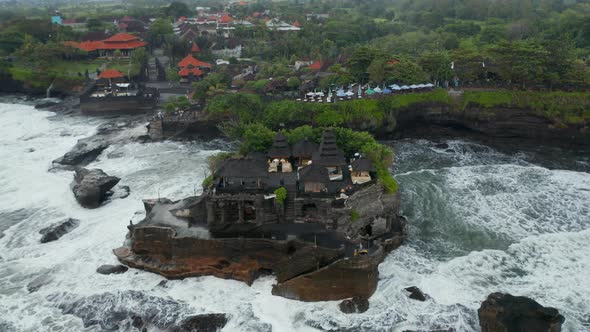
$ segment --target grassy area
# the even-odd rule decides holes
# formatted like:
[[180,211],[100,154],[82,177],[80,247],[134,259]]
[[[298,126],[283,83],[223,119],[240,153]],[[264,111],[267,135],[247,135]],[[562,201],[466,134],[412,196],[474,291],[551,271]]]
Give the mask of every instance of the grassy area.
[[470,103],[475,103],[487,108],[493,107],[506,106],[531,109],[565,123],[579,123],[585,121],[590,120],[590,93],[586,92],[539,92],[517,91],[500,90],[498,91],[465,91],[464,96],[463,107],[465,107]]

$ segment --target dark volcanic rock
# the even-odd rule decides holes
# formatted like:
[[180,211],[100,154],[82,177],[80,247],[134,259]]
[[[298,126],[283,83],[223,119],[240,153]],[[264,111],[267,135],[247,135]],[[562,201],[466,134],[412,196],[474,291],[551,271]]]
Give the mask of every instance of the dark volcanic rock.
[[483,332],[559,332],[565,319],[556,308],[544,307],[535,301],[529,298],[500,293],[491,293],[481,305],[478,312],[481,330]]
[[78,227],[81,221],[74,219],[70,218],[61,222],[53,224],[48,227],[42,229],[38,232],[43,235],[40,240],[41,243],[45,243],[57,240],[64,235],[70,232],[74,229]]
[[411,294],[409,294],[409,298],[420,301],[426,301],[427,297],[419,288],[415,286],[412,286],[404,289]]
[[339,307],[342,312],[347,314],[354,313],[362,313],[367,311],[369,307],[369,304],[368,299],[360,297],[354,297],[351,299],[347,299],[343,301],[339,304]]
[[128,267],[121,265],[103,265],[98,268],[96,272],[100,274],[108,275],[111,274],[120,274],[124,273],[128,271]]
[[99,169],[93,169],[89,170],[84,168],[76,170],[76,171],[72,185],[72,189],[76,199],[83,207],[90,208],[98,208],[102,202],[106,200],[108,191],[115,186],[120,180],[119,178],[108,175]]
[[94,136],[88,138],[80,139],[72,149],[63,156],[53,161],[55,163],[67,166],[83,166],[95,160],[102,152],[104,150],[109,147],[109,143],[104,141],[99,137]]
[[190,332],[194,331],[203,332],[215,332],[220,330],[226,325],[228,320],[225,314],[203,314],[201,315],[189,316],[182,321],[178,326],[173,326],[166,331],[173,332]]
[[125,291],[123,292],[97,294],[86,297],[80,297],[74,294],[58,293],[48,296],[48,300],[52,302],[66,315],[73,315],[81,319],[85,328],[93,326],[99,326],[101,331],[109,330],[122,331],[165,331],[174,332],[187,331],[216,331],[221,328],[228,322],[224,314],[208,314],[192,316],[185,316],[191,309],[186,303],[174,301],[170,299],[146,295],[138,291]]
[[43,101],[45,102],[41,102],[35,105],[35,108],[38,109],[47,108],[60,104],[60,102],[56,101]]

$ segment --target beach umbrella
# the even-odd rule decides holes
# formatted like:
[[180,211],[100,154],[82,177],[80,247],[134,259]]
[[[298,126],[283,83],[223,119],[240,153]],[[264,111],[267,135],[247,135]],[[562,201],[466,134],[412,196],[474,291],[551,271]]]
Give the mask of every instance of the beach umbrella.
[[369,88],[370,89],[366,90],[366,94],[368,95],[372,95],[376,93],[375,92],[373,89]]
[[350,90],[346,92],[346,96],[349,96],[350,97],[354,95],[354,92],[351,90]]
[[401,90],[401,87],[399,85],[395,84],[394,83],[391,87],[391,89],[397,91]]
[[410,89],[414,89],[418,88],[418,86],[414,84],[413,84],[409,86]]
[[406,90],[410,89],[410,87],[406,85],[404,85],[399,88],[402,90]]
[[308,92],[307,95],[308,96],[312,97],[316,95],[315,94],[314,92]]
[[345,97],[346,95],[345,91],[343,89],[339,89],[336,93],[337,97]]
[[434,84],[430,83],[428,83],[424,85],[426,86],[424,87],[432,88],[430,87],[434,87]]
[[318,92],[317,91],[316,96],[323,97],[326,95],[322,92]]
[[427,86],[424,84],[419,84],[416,86],[420,89],[424,88]]
[[380,87],[376,87],[374,90],[374,92],[378,93],[382,93],[382,89]]
[[388,94],[392,93],[392,90],[391,90],[387,88],[383,89],[382,92],[384,94]]

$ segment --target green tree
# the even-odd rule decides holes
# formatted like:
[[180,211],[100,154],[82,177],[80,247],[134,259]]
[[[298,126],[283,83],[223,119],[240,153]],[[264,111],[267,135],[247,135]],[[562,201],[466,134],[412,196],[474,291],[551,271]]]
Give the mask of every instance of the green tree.
[[379,84],[384,82],[386,78],[386,72],[388,68],[387,61],[382,58],[375,58],[371,63],[367,69],[369,76],[371,82]]
[[429,75],[432,81],[439,81],[439,82],[451,79],[453,74],[451,68],[451,62],[450,55],[445,51],[430,51],[422,54],[418,60],[418,62],[426,73]]

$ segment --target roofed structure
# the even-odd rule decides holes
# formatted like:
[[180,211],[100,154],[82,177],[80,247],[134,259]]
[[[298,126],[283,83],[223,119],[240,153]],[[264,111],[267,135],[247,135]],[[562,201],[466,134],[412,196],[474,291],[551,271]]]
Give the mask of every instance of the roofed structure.
[[210,64],[197,59],[192,55],[189,54],[183,59],[178,63],[178,67],[187,67],[191,66],[199,68],[210,68],[213,66]]
[[270,159],[278,158],[276,159],[285,158],[289,158],[291,155],[291,151],[287,141],[287,137],[281,132],[278,132],[274,139],[273,145],[270,149],[267,154]]
[[298,158],[299,165],[306,165],[308,161],[312,160],[314,154],[318,151],[319,147],[316,143],[305,138],[296,143],[293,147],[292,154],[295,158]]
[[318,152],[314,155],[313,162],[325,166],[342,166],[347,165],[344,156],[341,150],[338,149],[336,142],[336,137],[332,131],[327,130],[323,132],[322,140]]
[[269,176],[266,170],[266,164],[264,160],[247,158],[231,158],[224,161],[217,172],[217,175],[221,177],[232,178],[265,178]]
[[119,71],[115,69],[106,69],[100,73],[98,77],[100,79],[109,79],[120,78],[124,77],[124,74]]
[[113,51],[117,50],[121,51],[123,56],[128,56],[132,50],[146,46],[146,42],[142,41],[139,37],[125,33],[118,33],[106,39],[98,41],[84,41],[79,43],[71,41],[64,43],[88,52],[98,52],[100,56],[109,56],[113,54]]
[[374,172],[375,168],[373,163],[371,160],[364,158],[360,158],[362,159],[357,159],[352,162],[351,165],[353,172]]

